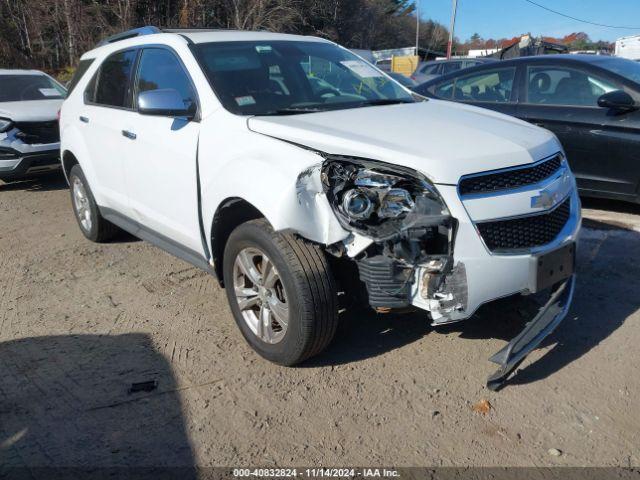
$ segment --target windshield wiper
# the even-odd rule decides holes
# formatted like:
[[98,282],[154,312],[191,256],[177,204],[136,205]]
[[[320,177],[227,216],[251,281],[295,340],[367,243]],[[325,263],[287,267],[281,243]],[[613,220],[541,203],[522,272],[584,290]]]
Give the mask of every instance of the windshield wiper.
[[276,110],[272,112],[269,112],[265,115],[286,115],[299,114],[320,112],[329,110],[327,108],[313,107],[287,107]]
[[372,100],[368,100],[359,104],[359,106],[379,106],[399,104],[417,103],[413,100],[403,99],[374,99]]
[[391,105],[395,104],[416,103],[416,101],[404,99],[375,99],[354,103],[333,103],[328,105],[299,107],[287,107],[264,113],[259,116],[284,115],[292,115],[301,114],[322,112],[356,108],[371,106]]

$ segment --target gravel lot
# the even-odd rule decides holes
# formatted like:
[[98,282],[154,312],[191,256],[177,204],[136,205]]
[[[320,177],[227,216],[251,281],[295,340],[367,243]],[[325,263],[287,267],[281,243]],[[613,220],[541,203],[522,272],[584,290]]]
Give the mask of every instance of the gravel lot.
[[[298,369],[279,368],[258,358],[243,341],[227,307],[225,296],[213,278],[143,242],[127,236],[109,245],[94,245],[83,239],[72,215],[66,186],[59,175],[0,187],[0,467],[24,465],[101,466],[124,465],[314,466],[379,465],[414,466],[640,466],[640,406],[638,366],[640,327],[640,207],[604,201],[585,201],[585,226],[579,250],[579,283],[572,313],[551,338],[524,363],[509,387],[498,393],[488,392],[483,383],[495,367],[485,360],[523,327],[522,308],[494,303],[465,324],[432,330],[423,315],[383,316],[372,313],[345,316],[333,346],[320,357]],[[131,382],[158,381],[156,391],[128,394]],[[474,411],[473,406],[484,399],[490,403],[489,412]]]

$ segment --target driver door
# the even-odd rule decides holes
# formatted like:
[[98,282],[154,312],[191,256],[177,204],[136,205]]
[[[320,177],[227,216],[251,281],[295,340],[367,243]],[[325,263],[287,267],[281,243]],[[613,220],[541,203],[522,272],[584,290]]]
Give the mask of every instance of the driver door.
[[[182,118],[142,115],[137,110],[130,125],[126,127],[127,134],[126,162],[124,169],[130,207],[134,217],[142,226],[165,241],[176,243],[202,256],[198,210],[196,160],[200,127],[199,122]],[[180,93],[186,105],[197,102],[196,90],[182,63],[173,51],[165,47],[143,48],[139,60],[135,88],[136,96],[141,92],[159,89],[174,89]]]

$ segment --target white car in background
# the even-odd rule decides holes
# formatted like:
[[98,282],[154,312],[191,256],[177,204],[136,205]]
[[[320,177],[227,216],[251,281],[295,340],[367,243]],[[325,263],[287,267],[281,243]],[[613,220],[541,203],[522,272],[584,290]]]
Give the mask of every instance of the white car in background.
[[353,299],[362,290],[369,305],[380,313],[410,307],[425,311],[425,320],[437,325],[469,319],[482,304],[515,294],[550,293],[547,303],[519,336],[491,359],[501,367],[489,380],[489,386],[497,389],[520,362],[564,319],[573,296],[575,248],[581,217],[575,182],[557,138],[547,131],[496,112],[414,96],[382,72],[333,42],[318,38],[258,32],[206,31],[163,31],[149,27],[112,37],[82,57],[75,87],[61,110],[63,168],[70,184],[73,210],[84,235],[93,242],[109,241],[120,227],[215,275],[225,287],[233,316],[248,343],[262,356],[281,365],[294,365],[324,350],[336,331],[340,299]]
[[0,180],[9,181],[60,168],[58,114],[67,92],[64,87],[43,72],[31,70],[0,70]]

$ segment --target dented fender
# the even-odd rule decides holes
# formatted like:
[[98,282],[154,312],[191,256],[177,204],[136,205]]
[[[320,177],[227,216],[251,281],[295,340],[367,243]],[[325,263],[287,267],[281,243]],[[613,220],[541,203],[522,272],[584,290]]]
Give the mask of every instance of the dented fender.
[[[200,174],[202,193],[203,223],[211,229],[217,211],[227,200],[235,198],[244,200],[260,211],[276,231],[296,233],[309,240],[324,245],[330,245],[344,240],[350,236],[339,224],[323,192],[320,175],[323,158],[316,153],[282,141],[247,131],[242,138],[232,144],[223,141],[224,129],[218,129],[216,135],[203,135],[200,140]],[[210,247],[211,238],[207,238]]]

